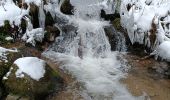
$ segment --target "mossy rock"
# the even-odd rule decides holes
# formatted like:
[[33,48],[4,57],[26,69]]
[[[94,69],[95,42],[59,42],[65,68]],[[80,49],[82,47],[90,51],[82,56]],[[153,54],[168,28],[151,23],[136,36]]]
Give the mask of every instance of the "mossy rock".
[[12,69],[10,75],[9,75],[7,80],[3,80],[3,84],[4,84],[7,90],[10,94],[16,95],[22,97],[29,97],[29,99],[34,100],[44,100],[46,96],[47,96],[52,93],[55,92],[62,87],[62,80],[59,75],[58,73],[53,70],[47,65],[46,65],[45,69],[46,71],[43,78],[42,78],[38,81],[35,80],[31,78],[31,77],[24,73],[24,77],[20,78],[16,78],[16,77],[15,73],[18,69],[17,65],[14,64],[10,67],[14,69]]
[[17,96],[18,95],[9,94],[6,98],[5,100],[29,100],[29,98]]
[[23,55],[19,55],[21,54],[17,52],[6,52],[7,56],[7,62],[6,62],[2,60],[0,60],[0,79],[1,81],[4,76],[9,70],[14,61],[18,58],[22,56]]
[[10,22],[7,20],[5,20],[4,23],[4,28],[3,26],[4,32],[4,33],[9,34],[11,30],[10,31],[11,27]]
[[114,26],[116,30],[121,30],[121,25],[120,18],[116,18],[113,22],[112,20],[112,25]]
[[0,89],[0,99],[2,97],[3,93],[1,86]]
[[3,77],[9,70],[11,65],[10,61],[9,63],[1,62],[0,63],[0,79],[1,81]]

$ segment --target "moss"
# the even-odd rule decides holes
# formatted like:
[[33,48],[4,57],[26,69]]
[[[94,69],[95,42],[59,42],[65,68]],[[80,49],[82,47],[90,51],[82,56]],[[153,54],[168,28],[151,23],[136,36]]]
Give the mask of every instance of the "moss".
[[2,80],[2,79],[7,72],[9,71],[11,65],[12,65],[9,61],[9,63],[1,62],[0,65],[0,80]]
[[32,79],[27,75],[25,73],[23,78],[16,78],[15,73],[17,71],[18,67],[16,65],[12,65],[13,69],[11,72],[10,77],[9,75],[8,80],[3,81],[8,92],[15,95],[27,97],[30,97],[31,100],[44,100],[46,96],[53,92],[55,92],[56,88],[59,88],[57,87],[58,85],[56,84],[59,84],[60,80],[59,81],[60,77],[59,74],[54,71],[48,66],[46,66],[46,72],[43,78],[42,78],[38,81]]
[[114,26],[116,30],[121,30],[121,27],[120,18],[116,18],[113,22],[112,20],[112,25]]
[[8,34],[10,34],[10,30],[11,28],[10,23],[7,19],[6,21],[5,19],[4,24],[3,30],[4,28],[3,32],[7,35]]

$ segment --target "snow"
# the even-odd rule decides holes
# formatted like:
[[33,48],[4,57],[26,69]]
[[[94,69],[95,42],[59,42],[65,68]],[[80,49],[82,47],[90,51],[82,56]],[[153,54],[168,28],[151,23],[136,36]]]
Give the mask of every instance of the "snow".
[[26,3],[33,3],[37,5],[38,6],[42,5],[41,4],[41,0],[25,0]]
[[26,40],[26,43],[29,43],[33,45],[34,47],[36,45],[36,41],[41,42],[43,41],[44,35],[44,29],[43,28],[39,28],[33,29],[33,26],[29,18],[26,17],[25,20],[26,20],[28,24],[27,23],[27,28],[26,32],[23,36],[22,38],[25,42]]
[[[170,5],[169,7],[170,1],[162,0],[162,2],[157,1],[153,0],[147,0],[145,4],[145,0],[134,1],[124,0],[123,0],[121,6],[121,12],[120,10],[121,18],[121,22],[124,28],[125,27],[127,29],[129,36],[130,39],[132,43],[137,42],[139,42],[137,38],[136,40],[134,36],[138,34],[142,34],[144,35],[148,33],[148,32],[151,28],[152,22],[155,16],[159,16],[159,21],[161,17],[166,17],[167,14],[170,9]],[[126,7],[129,3],[131,6],[131,7],[128,12]],[[151,5],[147,5],[149,1],[150,2],[153,1]],[[138,29],[142,30],[142,33],[139,33],[138,30]],[[141,37],[139,37],[143,40],[145,38]],[[147,33],[144,33],[145,32]]]
[[159,57],[163,58],[162,59],[170,62],[170,51],[169,53],[170,47],[170,41],[166,41],[162,43],[161,43],[157,49],[152,53],[157,56],[154,57],[157,59]]
[[10,41],[14,39],[11,37],[6,37],[5,40]]
[[7,20],[11,21],[10,22],[11,25],[13,22],[14,21],[16,25],[19,25],[20,24],[20,20],[23,16],[28,14],[28,10],[21,9],[12,2],[13,1],[7,0],[9,1],[6,1],[4,5],[0,5],[0,26],[3,26],[4,25],[4,21]]
[[41,78],[44,77],[45,71],[45,65],[46,65],[45,61],[42,60],[38,58],[34,57],[23,57],[25,58],[20,58],[15,61],[15,62],[13,63],[17,65],[19,69],[17,70],[15,74],[17,75],[15,76],[20,78],[24,77],[24,73],[28,75],[33,79],[37,81]]
[[2,60],[6,62],[7,62],[7,56],[8,52],[17,52],[17,50],[8,49],[1,47],[0,48],[0,60]]

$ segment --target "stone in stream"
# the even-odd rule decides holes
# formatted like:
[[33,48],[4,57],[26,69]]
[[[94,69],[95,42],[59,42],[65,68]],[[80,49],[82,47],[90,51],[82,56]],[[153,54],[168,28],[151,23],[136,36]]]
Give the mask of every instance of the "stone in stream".
[[[6,88],[7,92],[15,96],[12,97],[22,97],[37,100],[44,100],[48,95],[61,89],[62,85],[62,80],[58,74],[58,73],[53,70],[45,63],[44,70],[46,71],[44,71],[40,69],[42,68],[38,69],[34,67],[39,67],[35,64],[37,63],[38,59],[40,62],[40,59],[39,59],[35,57],[29,57],[31,58],[35,58],[32,60],[36,61],[36,62],[31,62],[33,63],[32,66],[30,62],[26,64],[24,61],[25,64],[26,65],[21,67],[22,64],[23,66],[24,65],[22,62],[21,64],[21,66],[15,63],[16,61],[14,63],[11,67],[9,73],[7,73],[6,77],[4,77],[3,83]],[[38,77],[42,74],[40,73],[43,73],[41,77]],[[37,61],[36,60],[34,59],[37,59]],[[29,67],[31,68],[28,68]]]
[[60,9],[62,13],[66,14],[71,15],[73,14],[72,9],[73,11],[73,7],[70,3],[70,0],[64,0],[63,4],[62,4]]

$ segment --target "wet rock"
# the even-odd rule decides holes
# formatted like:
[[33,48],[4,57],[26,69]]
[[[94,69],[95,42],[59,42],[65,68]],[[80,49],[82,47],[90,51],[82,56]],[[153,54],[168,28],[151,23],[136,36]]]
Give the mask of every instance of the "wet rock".
[[169,96],[170,90],[170,80],[166,78],[165,73],[164,71],[168,69],[169,67],[168,63],[164,62],[157,61],[152,58],[144,59],[140,59],[143,57],[135,55],[129,53],[123,57],[125,57],[127,59],[128,63],[131,67],[131,68],[128,73],[127,78],[123,79],[122,82],[126,84],[127,88],[132,95],[135,96],[142,96],[144,93],[145,91],[146,95],[151,99],[149,100],[170,100],[170,94]]
[[53,26],[47,26],[46,28],[47,34],[46,32],[44,41],[50,42],[54,42],[56,37],[60,35],[60,31],[57,27]]
[[120,17],[119,13],[109,14],[105,14],[107,13],[103,10],[101,10],[101,18],[105,18],[103,19],[112,21],[117,18],[121,18]]
[[1,86],[0,89],[0,99],[2,96],[3,92]]
[[47,12],[46,15],[45,22],[45,26],[53,26],[55,23],[53,18],[51,14],[49,13],[51,12]]
[[70,3],[70,0],[64,0],[63,4],[62,4],[60,9],[62,13],[69,15],[73,15],[73,11],[72,13],[73,9],[73,7]]
[[26,98],[15,95],[9,94],[6,98],[6,100],[31,100],[28,98]]
[[112,24],[116,30],[121,30],[122,29],[120,21],[120,18],[115,18],[112,22]]
[[0,80],[2,80],[2,79],[7,72],[8,72],[11,65],[10,61],[9,63],[1,62],[0,63]]
[[3,80],[3,84],[5,85],[7,91],[11,94],[13,94],[18,97],[24,97],[28,98],[32,100],[44,100],[46,96],[47,96],[52,93],[57,91],[57,90],[61,89],[62,85],[62,80],[58,74],[58,73],[53,70],[47,65],[46,65],[45,69],[46,71],[43,78],[42,78],[38,81],[35,80],[31,78],[31,77],[24,73],[24,77],[20,78],[17,78],[15,74],[18,68],[18,66],[13,64],[11,67],[12,68],[9,75],[6,80]]
[[38,15],[39,17],[38,13],[39,15],[39,10],[38,6],[32,3],[30,5],[30,10],[29,14],[31,17],[31,21],[33,25],[33,28],[38,28],[39,26],[39,20]]

